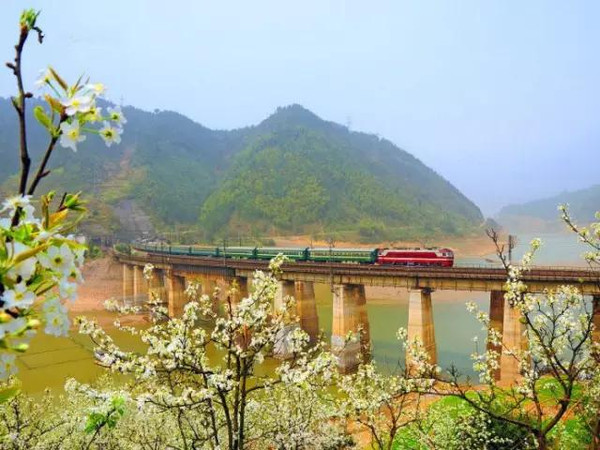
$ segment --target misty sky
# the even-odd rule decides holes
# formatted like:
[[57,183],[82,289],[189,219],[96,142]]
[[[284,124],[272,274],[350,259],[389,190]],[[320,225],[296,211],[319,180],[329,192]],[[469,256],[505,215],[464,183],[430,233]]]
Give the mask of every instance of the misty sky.
[[[26,79],[32,83],[40,69],[51,63],[68,77],[77,77],[82,71],[109,86],[111,99],[149,110],[157,108],[175,110],[211,128],[234,128],[258,123],[280,106],[298,102],[323,118],[350,125],[352,129],[380,134],[413,154],[457,186],[489,215],[504,205],[550,195],[599,183],[600,125],[600,1],[586,1],[352,1],[163,1],[106,0],[94,2],[0,0],[0,57],[3,62],[12,58],[20,9],[29,5],[43,10],[40,22],[48,37],[42,47],[32,41],[26,59]],[[0,97],[14,93],[14,81],[8,69],[0,71]]]

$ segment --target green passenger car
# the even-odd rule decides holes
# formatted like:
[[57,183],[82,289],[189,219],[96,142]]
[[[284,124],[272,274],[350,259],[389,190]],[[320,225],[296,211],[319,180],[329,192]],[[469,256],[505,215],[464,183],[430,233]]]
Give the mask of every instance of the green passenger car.
[[308,248],[291,248],[269,247],[258,247],[257,250],[257,259],[269,260],[281,253],[291,260],[296,261],[306,261],[308,257]]
[[348,249],[322,248],[309,248],[308,260],[312,261],[321,262],[329,261],[334,262],[365,263],[372,263],[376,262],[378,251],[377,249],[361,248]]
[[214,247],[199,247],[193,246],[195,247],[191,247],[191,255],[196,256],[214,257],[219,255],[219,249]]
[[218,256],[222,257],[242,259],[257,259],[257,247],[226,247],[219,247],[219,254]]

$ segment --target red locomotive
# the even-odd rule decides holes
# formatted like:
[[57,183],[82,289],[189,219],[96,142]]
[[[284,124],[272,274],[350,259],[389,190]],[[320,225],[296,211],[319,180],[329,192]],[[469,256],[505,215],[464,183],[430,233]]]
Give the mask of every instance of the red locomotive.
[[390,248],[392,249],[379,249],[376,263],[387,265],[425,266],[435,266],[452,267],[454,260],[454,254],[452,250],[445,248],[430,248],[422,249],[418,248],[406,249]]

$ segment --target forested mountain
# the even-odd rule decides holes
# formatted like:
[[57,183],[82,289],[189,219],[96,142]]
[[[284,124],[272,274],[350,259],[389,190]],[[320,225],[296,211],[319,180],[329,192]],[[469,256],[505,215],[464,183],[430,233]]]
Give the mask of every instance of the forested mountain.
[[[158,230],[180,227],[199,229],[208,238],[226,235],[263,235],[273,233],[312,233],[350,231],[365,239],[399,239],[432,234],[462,234],[472,230],[484,220],[479,209],[448,182],[411,155],[386,140],[373,135],[351,131],[335,123],[325,121],[297,104],[278,110],[259,125],[231,131],[210,130],[177,113],[163,111],[147,112],[131,107],[123,108],[128,121],[121,145],[107,149],[99,139],[89,136],[77,153],[58,147],[51,175],[45,180],[42,189],[83,190],[90,199],[92,214],[88,222],[88,232],[99,234],[128,231],[136,235],[154,226]],[[16,120],[8,99],[0,99],[0,180],[4,193],[10,192],[18,169]],[[30,146],[37,155],[45,142],[44,132],[31,120]]]
[[540,229],[554,229],[563,227],[557,207],[562,204],[568,204],[572,216],[577,221],[581,223],[588,223],[594,220],[594,216],[595,212],[600,210],[600,184],[585,189],[569,192],[564,192],[555,196],[515,205],[510,205],[502,208],[497,217],[498,221],[503,225],[515,229],[527,228],[533,225]]

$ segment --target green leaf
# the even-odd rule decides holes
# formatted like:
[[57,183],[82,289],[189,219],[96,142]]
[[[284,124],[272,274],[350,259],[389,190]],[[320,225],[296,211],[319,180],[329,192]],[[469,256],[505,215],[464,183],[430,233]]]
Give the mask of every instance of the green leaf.
[[18,386],[11,386],[9,387],[0,389],[0,404],[2,404],[10,400],[20,392],[20,390]]
[[95,431],[101,427],[105,424],[105,415],[95,412],[89,414],[87,418],[86,424],[84,430],[88,434],[89,434]]
[[33,9],[27,9],[22,12],[20,19],[20,25],[23,27],[27,27],[28,30],[31,30],[35,25],[40,12]]
[[49,67],[49,70],[53,77],[63,90],[67,91],[68,89],[68,85],[58,74],[52,67]]
[[54,128],[51,120],[46,113],[42,107],[38,105],[34,109],[34,115],[35,117],[41,125],[45,127],[51,134],[54,132]]
[[64,207],[70,210],[75,211],[87,211],[84,207],[85,203],[80,198],[81,191],[75,194],[67,194],[63,203]]

